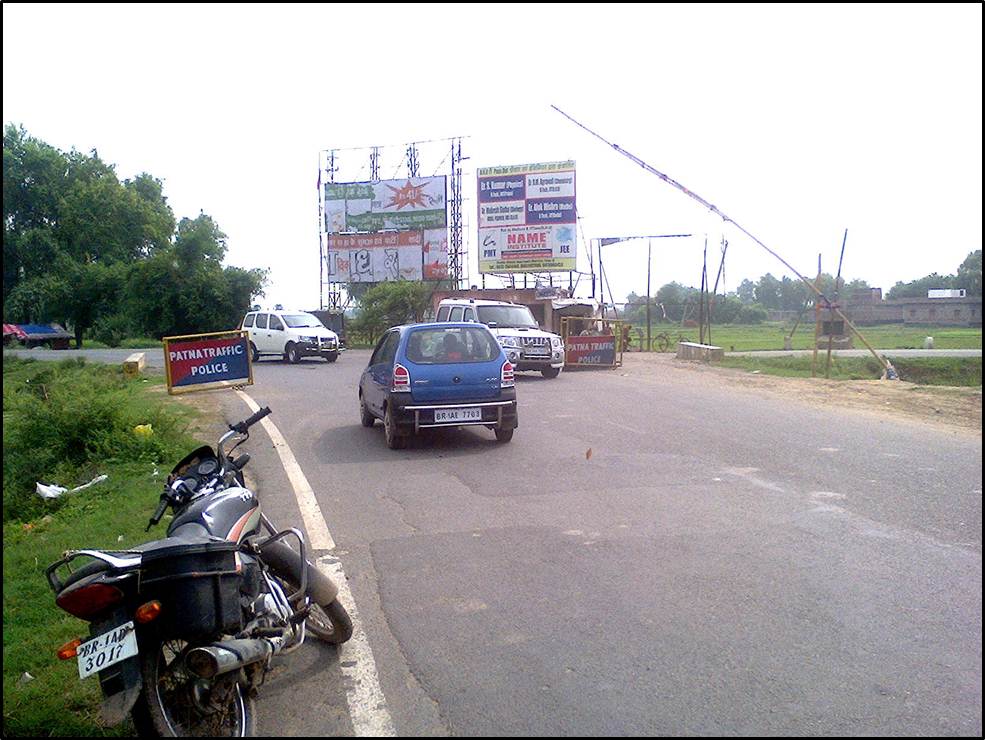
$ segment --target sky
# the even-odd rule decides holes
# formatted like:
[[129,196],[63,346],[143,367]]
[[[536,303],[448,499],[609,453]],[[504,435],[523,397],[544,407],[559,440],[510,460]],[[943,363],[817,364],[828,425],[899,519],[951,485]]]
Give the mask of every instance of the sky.
[[[847,229],[842,275],[883,289],[936,272],[951,275],[969,253],[982,247],[982,4],[776,5],[570,4],[64,5],[4,2],[3,6],[3,119],[62,150],[96,151],[124,180],[145,171],[160,179],[177,219],[209,213],[228,236],[226,265],[270,268],[270,283],[259,303],[318,309],[324,295],[319,278],[318,169],[325,150],[338,149],[336,181],[368,180],[370,146],[381,146],[381,177],[406,177],[406,144],[419,141],[421,175],[448,174],[449,137],[462,137],[468,282],[479,285],[475,170],[482,167],[575,160],[582,272],[590,271],[586,245],[601,237],[685,233],[692,237],[652,240],[651,291],[670,281],[699,286],[706,242],[709,273],[718,273],[723,238],[729,243],[720,290],[734,291],[742,279],[794,274],[760,246],[704,207],[561,116],[553,105],[706,199],[803,274],[835,273]],[[647,292],[647,240],[635,240],[602,248],[609,298]],[[590,277],[582,276],[575,293],[590,294]]]

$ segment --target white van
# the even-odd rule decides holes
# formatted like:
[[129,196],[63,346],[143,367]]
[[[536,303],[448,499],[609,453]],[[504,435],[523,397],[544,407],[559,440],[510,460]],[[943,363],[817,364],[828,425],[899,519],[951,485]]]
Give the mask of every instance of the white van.
[[342,349],[337,334],[324,326],[318,318],[308,312],[284,310],[278,306],[275,310],[253,310],[245,315],[240,328],[248,332],[253,362],[264,356],[278,356],[291,363],[298,363],[303,357],[312,356],[322,357],[331,364],[337,360]]

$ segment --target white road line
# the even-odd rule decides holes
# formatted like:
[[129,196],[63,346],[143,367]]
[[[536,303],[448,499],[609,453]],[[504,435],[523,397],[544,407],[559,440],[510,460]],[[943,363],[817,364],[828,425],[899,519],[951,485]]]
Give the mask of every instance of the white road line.
[[[308,540],[311,547],[318,550],[334,550],[336,545],[330,534],[312,489],[286,441],[268,416],[261,421],[281,459],[282,463],[294,490],[308,536]],[[254,413],[260,410],[259,405],[245,392],[237,390],[238,394]]]
[[[347,702],[355,736],[360,737],[396,737],[395,731],[380,684],[372,651],[358,615],[355,602],[341,563],[337,558],[331,555],[323,555],[315,561],[318,568],[332,579],[339,589],[338,598],[348,613],[353,623],[353,637],[339,647],[340,668],[344,678]],[[334,550],[336,546],[310,486],[286,441],[273,423],[266,417],[261,421],[281,459],[295,493],[311,546],[318,550]],[[240,397],[254,413],[261,407],[244,391],[237,391]]]

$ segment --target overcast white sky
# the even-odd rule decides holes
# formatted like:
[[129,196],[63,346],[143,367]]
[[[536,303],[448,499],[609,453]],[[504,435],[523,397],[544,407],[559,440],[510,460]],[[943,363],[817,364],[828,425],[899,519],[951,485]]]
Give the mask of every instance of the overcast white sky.
[[[557,106],[713,203],[807,275],[815,273],[820,252],[825,271],[835,273],[844,229],[849,229],[843,274],[888,290],[898,280],[953,273],[969,252],[982,247],[982,5],[380,5],[66,5],[3,3],[3,117],[59,149],[96,150],[124,179],[145,171],[161,179],[177,218],[209,213],[228,235],[228,265],[273,268],[264,302],[314,309],[319,302],[317,169],[322,149],[395,144],[383,152],[382,177],[402,176],[406,142],[466,136],[465,216],[471,282],[477,282],[475,168],[575,159],[581,231],[586,239],[615,235],[693,233],[694,238],[654,241],[652,290],[671,280],[698,286],[705,234],[709,244],[709,272],[717,270],[721,235],[729,239],[724,286],[733,291],[742,278],[789,274],[772,256],[681,193],[605,146],[551,109]],[[616,300],[646,291],[646,243],[607,246],[603,256]],[[342,153],[337,181],[368,179],[368,151]],[[420,174],[447,173],[447,145],[421,146]]]

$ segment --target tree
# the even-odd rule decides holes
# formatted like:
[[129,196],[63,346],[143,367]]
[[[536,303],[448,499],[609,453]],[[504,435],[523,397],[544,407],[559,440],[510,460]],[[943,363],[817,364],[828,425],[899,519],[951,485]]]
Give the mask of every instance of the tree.
[[958,268],[954,283],[954,288],[965,289],[968,296],[982,296],[982,250],[980,249],[970,253]]
[[363,334],[372,342],[388,328],[410,322],[420,321],[428,308],[433,290],[431,285],[427,283],[404,281],[380,283],[367,290],[362,297],[359,312],[351,324],[352,331]]

